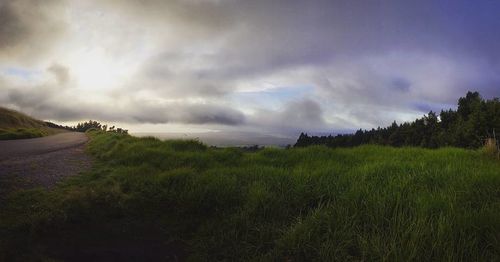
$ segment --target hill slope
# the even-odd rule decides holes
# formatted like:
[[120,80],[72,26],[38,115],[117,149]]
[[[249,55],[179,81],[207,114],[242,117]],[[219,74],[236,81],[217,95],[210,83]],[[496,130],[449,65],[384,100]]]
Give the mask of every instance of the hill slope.
[[13,110],[5,108],[0,107],[0,128],[4,129],[11,128],[37,128],[46,127],[46,124],[42,121],[33,118],[20,112]]
[[32,138],[45,136],[57,133],[63,132],[65,130],[48,127],[46,123],[40,120],[35,119],[27,115],[17,111],[1,107],[0,108],[0,140],[17,139]]

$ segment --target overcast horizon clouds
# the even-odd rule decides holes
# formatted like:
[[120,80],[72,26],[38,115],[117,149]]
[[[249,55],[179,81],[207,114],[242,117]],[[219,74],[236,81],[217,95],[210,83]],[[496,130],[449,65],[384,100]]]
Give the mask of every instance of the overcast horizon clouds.
[[428,112],[455,107],[457,99],[468,91],[479,91],[485,98],[500,97],[500,1],[410,1],[246,0],[82,0],[0,0],[0,105],[20,110],[36,117],[63,123],[92,119],[119,125],[136,132],[251,131],[293,136],[299,132],[331,132],[389,125],[392,121],[411,121]]

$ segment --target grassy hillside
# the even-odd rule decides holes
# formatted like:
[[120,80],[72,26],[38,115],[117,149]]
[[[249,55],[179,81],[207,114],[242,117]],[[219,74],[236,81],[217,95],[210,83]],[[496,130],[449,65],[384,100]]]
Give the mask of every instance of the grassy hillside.
[[334,149],[321,146],[287,149],[266,149],[255,152],[243,152],[235,148],[217,149],[209,148],[195,141],[162,141],[152,138],[137,138],[125,135],[94,132],[88,150],[98,160],[92,172],[72,180],[50,192],[39,190],[21,192],[10,197],[0,212],[0,260],[8,260],[12,256],[23,258],[43,257],[69,260],[105,258],[210,261],[224,260],[269,261],[341,261],[350,260],[415,261],[494,261],[500,259],[500,163],[478,151],[449,148],[434,150],[415,148],[395,148],[376,146],[365,146],[347,149]]
[[0,140],[13,139],[19,139],[40,137],[60,132],[63,132],[63,130],[48,127],[44,122],[33,118],[17,111],[1,107],[0,108]]

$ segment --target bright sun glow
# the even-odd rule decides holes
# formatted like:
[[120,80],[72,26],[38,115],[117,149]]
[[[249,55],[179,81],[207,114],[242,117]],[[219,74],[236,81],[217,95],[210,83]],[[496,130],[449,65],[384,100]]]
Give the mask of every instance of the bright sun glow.
[[119,63],[115,62],[110,58],[100,52],[86,52],[75,56],[72,62],[72,74],[77,82],[78,86],[82,88],[94,90],[97,89],[107,89],[115,87],[118,83],[122,82],[124,77],[126,77],[126,68]]

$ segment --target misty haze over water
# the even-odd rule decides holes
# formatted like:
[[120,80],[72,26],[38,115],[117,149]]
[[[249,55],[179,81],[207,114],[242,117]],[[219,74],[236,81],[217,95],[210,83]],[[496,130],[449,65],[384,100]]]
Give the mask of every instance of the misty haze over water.
[[174,132],[148,133],[147,132],[135,133],[133,135],[142,137],[147,136],[152,136],[161,139],[197,139],[210,146],[227,147],[254,146],[252,145],[284,147],[295,144],[298,136],[282,136],[269,134],[265,134],[253,132],[228,132],[220,131],[218,132],[207,132],[185,133]]

